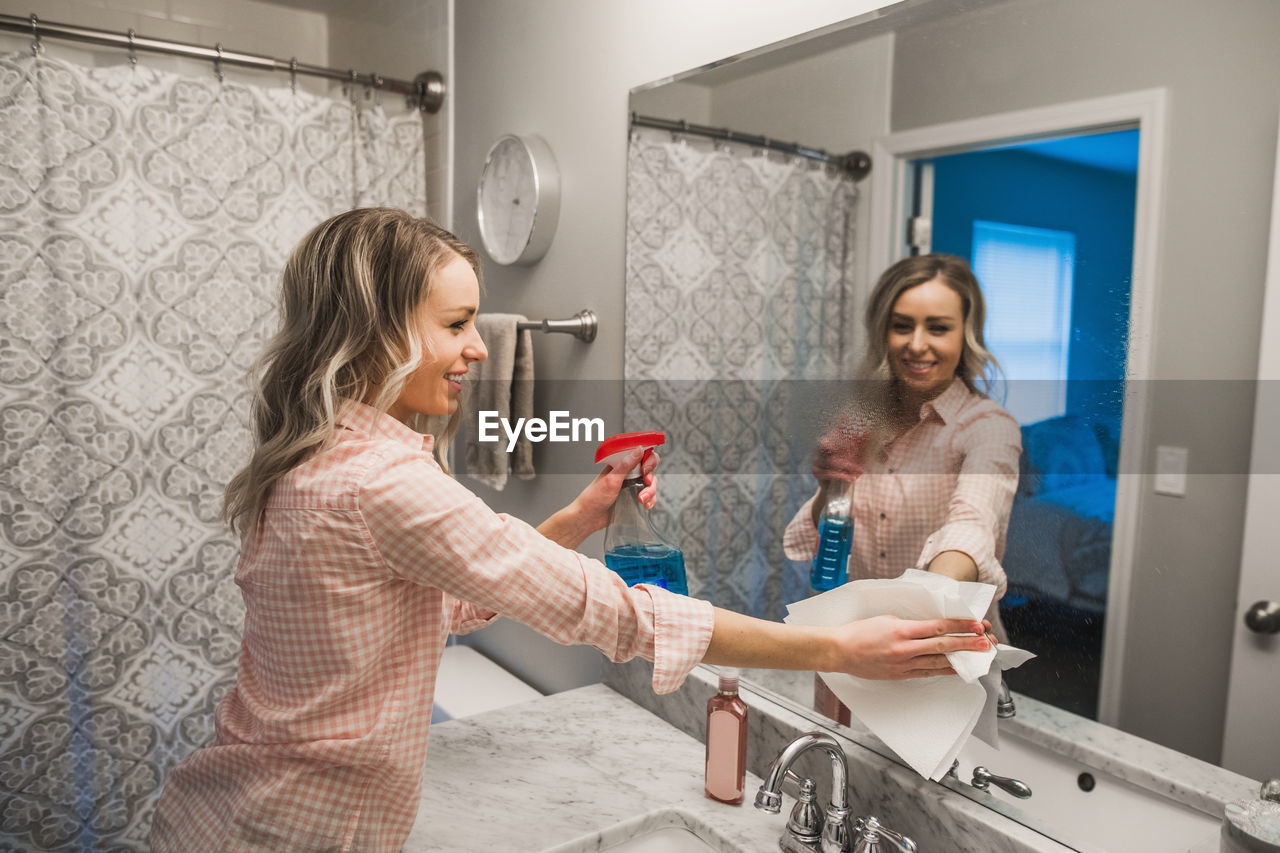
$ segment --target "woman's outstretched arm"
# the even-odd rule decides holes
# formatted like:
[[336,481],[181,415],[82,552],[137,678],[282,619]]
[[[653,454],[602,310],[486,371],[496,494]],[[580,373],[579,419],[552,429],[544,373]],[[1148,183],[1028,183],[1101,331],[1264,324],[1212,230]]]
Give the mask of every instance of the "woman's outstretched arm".
[[742,667],[840,672],[867,679],[897,680],[953,673],[945,654],[957,651],[986,651],[989,647],[984,623],[971,619],[906,620],[887,615],[852,622],[836,627],[797,626],[762,620],[716,607],[712,638],[703,659],[704,663]]

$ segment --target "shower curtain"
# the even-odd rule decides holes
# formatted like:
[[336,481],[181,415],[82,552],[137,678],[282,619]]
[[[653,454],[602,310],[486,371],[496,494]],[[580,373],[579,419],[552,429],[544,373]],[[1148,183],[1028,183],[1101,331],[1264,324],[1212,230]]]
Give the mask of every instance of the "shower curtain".
[[781,546],[781,530],[816,487],[810,471],[817,428],[838,376],[845,375],[856,340],[855,301],[851,273],[857,188],[849,176],[798,158],[783,158],[741,145],[698,141],[659,130],[635,129],[631,137],[628,171],[624,421],[628,430],[663,429],[669,441],[661,450],[662,495],[654,517],[664,533],[684,552],[691,594],[735,611],[780,620],[787,604],[809,594],[807,568],[786,562]]
[[0,55],[0,589],[0,848],[26,850],[144,850],[151,812],[166,769],[210,736],[214,704],[232,683],[243,607],[232,578],[239,545],[218,520],[222,489],[248,451],[246,369],[275,327],[278,275],[289,250],[314,223],[349,207],[383,203],[426,215],[422,120],[416,115],[393,116],[365,95],[336,99],[161,72],[144,65],[84,68],[27,52]]

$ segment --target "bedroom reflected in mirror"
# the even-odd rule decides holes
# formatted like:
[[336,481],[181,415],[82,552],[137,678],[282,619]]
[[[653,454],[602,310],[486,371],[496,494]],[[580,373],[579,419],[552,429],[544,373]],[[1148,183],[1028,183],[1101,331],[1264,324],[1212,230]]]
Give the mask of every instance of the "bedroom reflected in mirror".
[[985,343],[1000,365],[1001,376],[991,394],[1021,425],[1022,454],[1002,562],[1009,588],[999,607],[1009,643],[1036,652],[1037,659],[1006,674],[1007,682],[1016,691],[1096,720],[1107,600],[1123,405],[1139,139],[1137,128],[1066,136],[1025,144],[981,148],[913,162],[915,216],[929,216],[932,225],[927,249],[967,258],[983,288],[987,304]]

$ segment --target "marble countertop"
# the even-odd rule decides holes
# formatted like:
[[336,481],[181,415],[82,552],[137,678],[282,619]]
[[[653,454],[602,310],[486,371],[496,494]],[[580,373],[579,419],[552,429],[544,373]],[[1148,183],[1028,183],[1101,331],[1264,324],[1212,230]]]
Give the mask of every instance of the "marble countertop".
[[[824,730],[842,744],[848,760],[851,804],[855,815],[873,814],[886,826],[913,837],[921,851],[982,851],[986,853],[1063,853],[1083,846],[1070,847],[986,804],[942,785],[923,782],[918,774],[883,754],[888,750],[880,743],[878,751],[867,744],[874,736],[844,726],[816,724],[813,714],[774,694],[744,682],[741,691],[750,713],[748,732],[748,769],[759,775],[766,772],[769,762],[794,738],[807,731]],[[704,724],[704,704],[715,691],[716,678],[710,667],[696,667],[680,690],[660,697],[651,691],[652,666],[643,660],[607,666],[605,684],[680,730],[698,737]],[[796,773],[813,778],[819,787],[819,801],[827,801],[830,774],[821,755],[812,752],[798,759]],[[813,675],[806,674],[811,689]]]
[[[570,853],[601,850],[620,839],[661,824],[695,827],[721,853],[775,849],[786,815],[769,815],[751,806],[766,763],[811,722],[775,699],[746,688],[743,695],[752,713],[748,746],[749,771],[744,804],[732,807],[705,798],[702,787],[703,747],[700,735],[706,698],[715,690],[710,675],[697,668],[684,688],[663,698],[648,690],[650,671],[640,662],[613,667],[605,682],[432,726],[419,814],[404,853],[469,853],[481,849]],[[844,728],[850,773],[855,815],[872,811],[886,824],[916,838],[922,849],[981,849],[995,853],[1051,853],[1069,848],[939,785],[921,785],[918,777],[858,742],[859,732]],[[1078,718],[1067,719],[1050,707],[1021,696],[1018,717],[1008,721],[1022,737],[1092,761],[1127,780],[1210,812],[1226,799],[1252,793],[1250,781]],[[818,781],[820,801],[827,801],[830,773],[816,753],[804,757],[818,761],[796,769]]]
[[[1235,773],[1015,692],[1016,716],[1000,721],[1002,731],[1161,796],[1182,803],[1207,815],[1221,817],[1225,804],[1256,798],[1259,782]],[[813,673],[778,672],[767,670],[744,670],[743,679],[766,689],[781,699],[812,695]],[[858,735],[879,749],[884,749],[870,732],[860,731]]]
[[[541,853],[579,853],[601,850],[624,838],[661,824],[693,826],[720,853],[775,850],[794,798],[785,795],[782,814],[771,815],[752,807],[762,768],[799,732],[813,727],[751,691],[743,691],[752,715],[748,737],[748,771],[743,805],[729,806],[705,798],[703,790],[704,747],[699,738],[706,698],[715,689],[699,667],[682,690],[667,697],[646,696],[655,701],[673,697],[689,720],[677,726],[608,683],[588,686],[432,726],[419,813],[404,853],[473,853],[477,850],[534,851]],[[989,853],[1057,853],[1067,848],[937,785],[922,786],[917,776],[849,742],[843,742],[849,761],[854,815],[873,813],[886,825],[915,838],[923,850],[981,849]],[[824,756],[811,751],[796,762],[796,771],[815,780],[821,804],[829,800],[830,768]],[[648,685],[642,668],[630,676]]]
[[703,791],[704,744],[603,685],[593,685],[432,726],[418,820],[404,848],[405,853],[473,853],[478,850],[543,851],[583,851],[599,849],[599,833],[622,823],[643,824],[645,816],[678,814],[713,831],[723,851],[775,849],[786,815],[769,815],[751,806],[761,778],[748,774],[744,804],[732,807],[706,798]]

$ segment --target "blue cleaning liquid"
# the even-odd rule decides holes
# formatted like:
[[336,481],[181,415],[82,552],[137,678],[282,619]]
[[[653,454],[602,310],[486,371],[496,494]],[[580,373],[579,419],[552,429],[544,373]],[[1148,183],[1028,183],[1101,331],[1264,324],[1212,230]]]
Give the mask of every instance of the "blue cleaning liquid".
[[830,590],[847,583],[847,562],[850,552],[854,527],[852,519],[847,517],[826,516],[821,519],[819,546],[813,560],[810,581],[812,587],[820,592]]
[[629,586],[641,583],[649,583],[683,595],[688,595],[685,567],[682,553],[678,550],[665,546],[627,545],[613,549],[605,554],[605,565],[621,576]]

